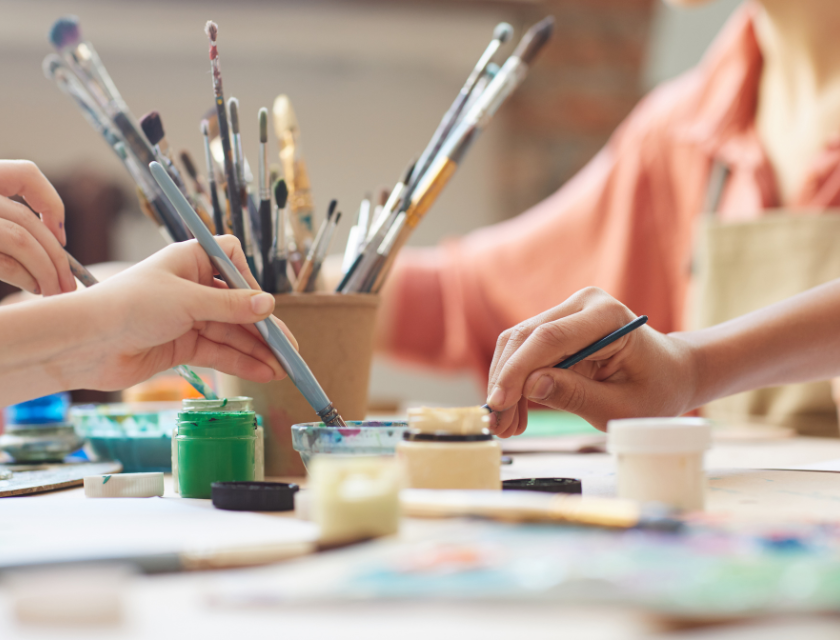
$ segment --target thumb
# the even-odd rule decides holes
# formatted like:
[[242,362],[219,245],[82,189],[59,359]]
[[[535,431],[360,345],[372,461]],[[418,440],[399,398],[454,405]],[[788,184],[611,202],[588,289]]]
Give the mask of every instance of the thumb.
[[596,381],[573,371],[553,368],[536,370],[527,377],[523,390],[523,395],[530,400],[553,409],[566,411],[578,415],[597,428],[606,431],[606,423],[609,419],[621,417],[625,411],[628,403],[621,390],[621,384]]
[[275,304],[274,298],[271,294],[255,290],[216,288],[195,284],[189,311],[195,321],[209,321],[236,324],[251,324],[264,319],[273,311]]

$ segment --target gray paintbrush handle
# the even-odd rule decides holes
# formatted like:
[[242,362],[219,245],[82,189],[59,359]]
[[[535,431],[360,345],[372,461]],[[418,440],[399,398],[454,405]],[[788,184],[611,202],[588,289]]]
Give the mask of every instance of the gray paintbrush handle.
[[[251,288],[245,279],[216,241],[162,166],[156,162],[151,162],[150,167],[153,176],[199,243],[206,252],[226,283],[232,288],[243,289]],[[331,409],[331,403],[318,382],[305,362],[286,336],[270,319],[255,323],[257,328],[278,360],[293,382],[316,412],[320,415]]]

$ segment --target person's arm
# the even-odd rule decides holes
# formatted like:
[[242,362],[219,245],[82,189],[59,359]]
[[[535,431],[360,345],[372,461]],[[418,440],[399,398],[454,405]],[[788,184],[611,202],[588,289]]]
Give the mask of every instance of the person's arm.
[[[274,308],[274,297],[258,290],[230,290],[217,278],[207,255],[194,240],[170,246],[124,272],[92,288],[60,296],[0,308],[0,407],[54,392],[79,388],[107,390],[123,389],[180,363],[209,367],[260,383],[286,376],[252,324],[267,317]],[[256,287],[237,239],[225,235],[217,240],[252,286]]]
[[663,334],[645,325],[568,370],[554,369],[553,365],[629,322],[637,315],[599,289],[591,288],[580,291],[560,305],[501,334],[490,372],[487,401],[494,413],[490,423],[498,435],[505,437],[522,433],[527,426],[527,401],[531,400],[548,407],[573,412],[603,430],[609,419],[679,415],[719,397],[766,386],[825,379],[840,373],[840,279],[723,324],[699,331]]
[[[66,243],[66,233],[64,227],[64,206],[55,189],[32,162],[21,160],[0,160],[0,279],[30,292],[47,296],[75,290],[76,284],[70,271],[67,256],[63,248]],[[21,197],[29,206],[10,200],[16,196]],[[34,215],[32,211],[38,212],[40,218]]]

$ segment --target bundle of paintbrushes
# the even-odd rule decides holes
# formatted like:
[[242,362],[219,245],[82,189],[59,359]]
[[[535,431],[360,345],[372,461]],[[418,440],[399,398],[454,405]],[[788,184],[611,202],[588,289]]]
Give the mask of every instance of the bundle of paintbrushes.
[[78,20],[74,15],[56,20],[48,37],[58,53],[44,59],[43,69],[46,76],[55,81],[59,88],[74,101],[90,124],[99,132],[118,155],[134,180],[145,203],[144,211],[154,219],[169,240],[182,241],[192,237],[149,173],[149,163],[155,160],[166,161],[159,149],[150,144],[129,110],[91,43],[82,39]]
[[[122,161],[136,183],[142,210],[175,242],[191,236],[149,172],[149,163],[157,160],[213,233],[232,233],[240,240],[252,273],[264,290],[274,293],[312,292],[341,216],[333,199],[321,225],[315,231],[313,204],[297,118],[288,97],[279,95],[272,111],[281,167],[276,173],[268,164],[268,109],[259,109],[258,185],[252,189],[254,178],[244,153],[240,130],[240,108],[236,97],[225,100],[217,41],[218,25],[209,20],[204,28],[209,41],[214,106],[201,121],[207,172],[206,181],[185,151],[175,161],[158,112],[147,113],[137,125],[90,42],[81,39],[77,17],[66,17],[55,22],[49,37],[59,54],[46,57],[43,70],[72,99]],[[375,208],[369,195],[362,201],[344,253],[344,277],[337,290],[341,293],[378,293],[396,255],[461,163],[472,141],[485,128],[500,105],[523,80],[531,63],[552,34],[553,18],[547,18],[530,29],[501,68],[491,60],[512,35],[512,28],[504,22],[496,27],[492,39],[418,160],[407,171],[391,192],[381,192]]]
[[408,170],[394,188],[380,212],[368,223],[369,204],[362,203],[355,232],[351,235],[344,259],[344,277],[336,290],[340,293],[378,293],[395,257],[414,229],[435,201],[462,161],[472,142],[489,123],[498,108],[523,80],[530,65],[551,36],[554,20],[548,17],[531,28],[524,36],[514,52],[500,68],[491,62],[500,47],[512,34],[511,26],[503,22],[496,27],[492,39],[418,160]]

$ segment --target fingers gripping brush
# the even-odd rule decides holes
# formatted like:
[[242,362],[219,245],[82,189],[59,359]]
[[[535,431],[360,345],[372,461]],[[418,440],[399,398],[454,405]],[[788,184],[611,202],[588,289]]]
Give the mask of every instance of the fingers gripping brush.
[[[254,324],[289,377],[326,425],[333,426],[347,426],[325,393],[305,362],[286,336],[273,321],[266,319]],[[182,218],[187,227],[191,229],[199,243],[206,252],[223,279],[231,288],[251,289],[245,279],[203,224],[198,216],[162,166],[154,161],[150,167],[153,176]]]

